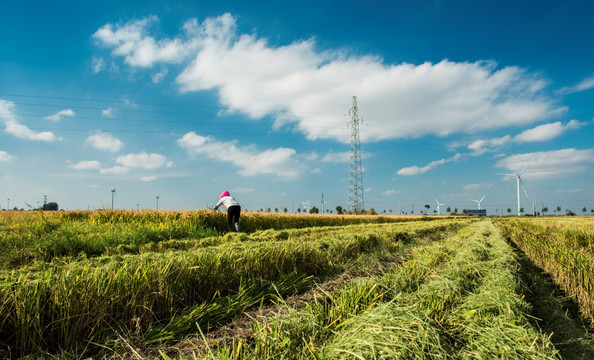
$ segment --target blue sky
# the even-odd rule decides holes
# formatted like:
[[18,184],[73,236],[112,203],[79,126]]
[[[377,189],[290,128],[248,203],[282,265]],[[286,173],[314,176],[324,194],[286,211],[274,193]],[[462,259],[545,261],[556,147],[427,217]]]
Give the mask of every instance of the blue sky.
[[528,166],[522,176],[528,196],[522,193],[522,206],[531,210],[533,201],[552,210],[557,206],[577,212],[594,207],[594,42],[593,3],[585,1],[302,1],[298,2],[192,1],[58,1],[50,3],[25,0],[0,3],[0,206],[24,208],[42,203],[45,195],[65,209],[110,208],[114,188],[116,209],[156,208],[165,209],[196,209],[214,205],[221,190],[229,190],[246,209],[296,209],[305,201],[320,208],[323,193],[326,209],[348,206],[348,179],[350,132],[347,126],[353,96],[358,96],[365,208],[419,213],[428,203],[432,214],[440,200],[441,208],[474,209],[484,195],[482,207],[494,214],[516,209],[516,178],[497,173],[516,173]]

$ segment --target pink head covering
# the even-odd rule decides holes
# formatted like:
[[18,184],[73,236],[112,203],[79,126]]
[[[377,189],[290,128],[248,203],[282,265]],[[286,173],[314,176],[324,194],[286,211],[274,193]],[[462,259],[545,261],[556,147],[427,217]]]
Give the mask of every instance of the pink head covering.
[[230,196],[230,195],[229,191],[223,191],[220,195],[219,197],[222,198],[226,196]]

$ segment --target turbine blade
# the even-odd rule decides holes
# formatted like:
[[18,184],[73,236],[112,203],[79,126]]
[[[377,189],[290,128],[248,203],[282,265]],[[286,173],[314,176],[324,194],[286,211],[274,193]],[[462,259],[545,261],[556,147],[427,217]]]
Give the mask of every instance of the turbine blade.
[[523,182],[521,178],[521,177],[518,176],[518,178],[520,182],[520,183],[522,186],[522,188],[527,198],[528,197],[529,197],[526,190]]
[[486,196],[485,194],[481,199],[480,201],[482,202]]

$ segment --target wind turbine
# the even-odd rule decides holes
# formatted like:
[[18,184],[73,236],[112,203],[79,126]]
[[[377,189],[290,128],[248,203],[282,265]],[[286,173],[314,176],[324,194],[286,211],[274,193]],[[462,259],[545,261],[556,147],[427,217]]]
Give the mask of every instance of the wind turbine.
[[111,208],[113,211],[114,207],[114,199],[116,191],[116,188],[115,187],[111,189],[112,197],[112,203]]
[[483,196],[480,200],[476,200],[472,199],[470,200],[476,202],[478,205],[478,210],[481,210],[481,204],[484,199],[486,196],[487,195]]
[[440,204],[440,202],[436,199],[435,198],[437,205],[437,214],[440,215],[440,205],[447,205],[445,204]]
[[517,180],[517,204],[518,216],[522,215],[521,214],[520,209],[521,211],[520,192],[520,183],[522,186],[522,188],[527,198],[529,196],[528,195],[524,186],[521,176],[525,171],[527,169],[528,165],[522,169],[519,173],[514,173],[508,174],[510,173],[498,173],[499,175],[510,176],[515,176]]
[[309,200],[307,201],[301,201],[302,208],[305,213],[306,213],[310,210],[311,206],[310,207],[310,202]]

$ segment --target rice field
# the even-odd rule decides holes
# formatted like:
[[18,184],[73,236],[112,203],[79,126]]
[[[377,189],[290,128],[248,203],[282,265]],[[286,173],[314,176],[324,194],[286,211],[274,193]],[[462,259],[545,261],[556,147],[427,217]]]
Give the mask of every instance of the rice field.
[[[594,358],[592,327],[591,247],[594,230],[593,219],[491,219],[432,217],[242,214],[242,233],[227,233],[225,214],[202,211],[81,211],[73,212],[0,212],[0,358],[91,359],[535,359]],[[541,267],[556,281],[550,292],[539,271],[527,269],[525,262]],[[565,292],[572,297],[578,310],[568,314]],[[547,318],[535,315],[547,303]],[[534,296],[540,290],[547,296]]]

